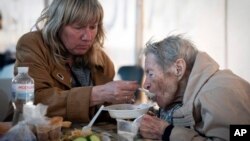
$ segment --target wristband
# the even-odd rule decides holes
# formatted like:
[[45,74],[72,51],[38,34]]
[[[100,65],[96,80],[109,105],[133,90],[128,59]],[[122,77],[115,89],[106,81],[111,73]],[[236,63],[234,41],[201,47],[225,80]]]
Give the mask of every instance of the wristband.
[[168,125],[164,131],[164,134],[162,136],[162,140],[167,141],[169,141],[169,138],[172,130],[174,126],[171,124],[169,126]]

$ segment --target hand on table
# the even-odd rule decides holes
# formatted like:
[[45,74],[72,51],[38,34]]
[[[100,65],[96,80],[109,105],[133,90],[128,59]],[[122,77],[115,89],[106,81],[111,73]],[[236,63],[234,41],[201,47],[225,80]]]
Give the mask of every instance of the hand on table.
[[139,131],[143,138],[150,139],[162,139],[162,136],[165,130],[165,128],[170,124],[165,121],[155,116],[148,115],[144,115],[141,122],[140,126]]

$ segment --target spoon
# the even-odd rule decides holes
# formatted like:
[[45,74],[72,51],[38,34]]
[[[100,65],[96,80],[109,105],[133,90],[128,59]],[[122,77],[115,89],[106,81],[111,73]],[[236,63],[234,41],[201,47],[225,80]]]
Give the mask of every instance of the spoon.
[[97,118],[104,107],[104,105],[102,105],[99,109],[95,115],[89,123],[89,124],[83,127],[82,130],[83,131],[90,131],[93,124]]
[[143,114],[141,115],[135,119],[132,123],[132,130],[136,135],[138,132],[138,131],[142,118],[145,114]]
[[140,122],[142,118],[145,114],[143,114],[141,115],[134,120],[132,124],[135,125],[141,124],[140,123]]
[[139,88],[137,89],[143,92],[151,99],[155,96],[155,94],[150,92],[146,89],[142,88]]

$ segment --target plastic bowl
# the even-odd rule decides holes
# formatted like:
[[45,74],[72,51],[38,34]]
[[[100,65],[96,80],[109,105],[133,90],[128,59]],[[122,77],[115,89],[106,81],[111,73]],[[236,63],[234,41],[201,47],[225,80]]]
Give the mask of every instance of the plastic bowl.
[[137,105],[131,104],[114,104],[116,105],[111,105],[104,108],[103,110],[104,110],[108,111],[111,117],[117,119],[133,119],[138,117],[143,114],[147,113],[148,109],[154,105],[146,104],[141,104]]

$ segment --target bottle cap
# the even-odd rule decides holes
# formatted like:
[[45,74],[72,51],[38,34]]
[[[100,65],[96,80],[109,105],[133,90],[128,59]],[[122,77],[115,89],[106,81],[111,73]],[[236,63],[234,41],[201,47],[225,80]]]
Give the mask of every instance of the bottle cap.
[[27,73],[29,68],[30,67],[18,67],[18,73]]

